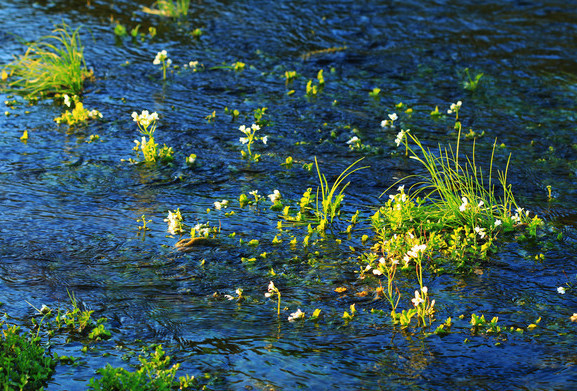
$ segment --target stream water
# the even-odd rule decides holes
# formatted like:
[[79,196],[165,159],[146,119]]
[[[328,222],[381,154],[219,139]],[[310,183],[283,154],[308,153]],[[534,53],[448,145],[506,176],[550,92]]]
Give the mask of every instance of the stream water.
[[[321,1],[193,0],[188,16],[178,21],[141,12],[151,1],[107,0],[3,0],[0,4],[0,64],[25,51],[21,41],[38,39],[63,22],[80,29],[86,62],[96,75],[81,97],[86,108],[100,110],[105,118],[70,129],[53,121],[64,107],[48,98],[29,106],[25,101],[0,117],[0,309],[24,324],[42,304],[53,306],[69,304],[67,289],[98,316],[106,316],[113,337],[83,354],[77,341],[54,346],[55,352],[81,357],[80,365],[58,365],[47,390],[82,389],[104,364],[129,366],[125,355],[149,343],[161,343],[185,374],[211,377],[210,390],[288,390],[299,389],[530,390],[573,389],[577,383],[576,324],[569,319],[577,309],[576,293],[566,284],[577,284],[577,186],[577,3],[573,1]],[[317,173],[301,168],[316,159],[330,183],[348,166],[364,155],[367,168],[350,176],[342,214],[360,212],[365,220],[386,200],[378,197],[398,179],[419,172],[420,168],[396,152],[395,137],[399,128],[408,128],[431,148],[456,142],[452,118],[431,119],[429,114],[437,105],[443,114],[457,100],[464,102],[459,115],[465,130],[485,134],[477,139],[477,164],[487,168],[494,139],[503,146],[496,150],[495,165],[503,169],[511,153],[509,178],[519,204],[537,214],[564,235],[559,242],[504,240],[480,273],[427,275],[427,283],[437,302],[436,320],[456,319],[455,331],[445,336],[428,335],[418,328],[402,330],[386,316],[369,313],[372,308],[389,311],[387,302],[354,294],[376,284],[358,280],[357,254],[371,245],[341,232],[348,224],[336,226],[333,239],[306,248],[272,244],[279,216],[265,197],[258,207],[238,207],[239,194],[257,190],[264,196],[278,189],[286,200],[298,201],[306,189],[318,187]],[[143,110],[159,113],[156,141],[174,148],[177,156],[172,166],[127,164],[139,135],[130,113]],[[190,225],[207,222],[222,229],[218,245],[183,253],[173,247],[179,237],[167,237],[167,212],[179,208]],[[241,159],[238,126],[253,124],[253,111],[266,106],[268,143],[253,146],[263,159],[256,163]],[[526,332],[472,335],[467,325],[472,313],[498,317],[502,328],[524,328]],[[116,22],[143,32],[155,26],[158,35],[136,40],[114,36]],[[326,85],[317,98],[305,98],[306,83],[323,68]],[[275,301],[263,297],[272,278],[282,294],[282,314],[277,318]],[[299,307],[309,315],[318,307],[322,315],[318,321],[290,322],[286,318]],[[153,60],[164,49],[174,63],[165,80]],[[465,68],[484,75],[475,91],[464,90]],[[355,135],[374,148],[372,153],[352,151],[346,143]],[[397,129],[383,129],[379,124],[390,113],[399,112]],[[143,215],[152,220],[147,237],[138,234],[138,220]],[[341,319],[352,303],[360,313],[350,323]],[[247,64],[242,72],[220,67],[238,61]],[[196,153],[198,166],[188,169],[183,159]],[[246,301],[226,300],[241,287]],[[227,210],[214,210],[214,201],[230,200]],[[290,155],[296,162],[291,170],[280,165]],[[409,115],[394,106],[401,101],[414,111]],[[192,61],[202,64],[197,72],[182,67]],[[285,70],[301,75],[286,85]],[[225,108],[240,110],[238,119],[225,113]],[[374,88],[381,88],[379,100],[368,96]],[[239,243],[257,238],[257,248]],[[98,134],[101,141],[88,143],[91,134]],[[19,139],[25,129],[29,134],[26,144]],[[569,287],[564,295],[557,293],[558,286]],[[547,185],[552,187],[553,200],[548,200]],[[190,33],[201,27],[200,39]],[[537,329],[527,330],[541,316]]]

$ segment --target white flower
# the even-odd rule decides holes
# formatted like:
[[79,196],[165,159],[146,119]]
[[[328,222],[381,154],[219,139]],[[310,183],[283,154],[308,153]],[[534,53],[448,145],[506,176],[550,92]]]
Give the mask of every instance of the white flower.
[[133,112],[131,116],[135,122],[139,123],[139,124],[145,128],[147,128],[150,124],[158,119],[158,114],[155,112],[151,114],[150,114],[148,110],[143,110],[141,114],[137,114],[137,112]]
[[559,287],[558,286],[557,291],[560,294],[564,294],[566,293],[566,289],[563,287]]
[[398,192],[402,193],[404,190],[405,185],[400,185],[402,186],[399,186],[397,190],[398,190]]
[[402,130],[397,134],[395,141],[396,145],[399,147],[405,136],[405,132],[406,131]]
[[424,244],[420,245],[416,245],[412,247],[412,249],[406,254],[411,258],[417,258],[419,255],[419,253],[423,253],[426,249],[426,245]]
[[261,137],[263,138],[261,139],[263,143],[264,144],[266,145],[268,141],[268,136],[263,136],[265,137]]
[[383,274],[379,269],[373,269],[373,274],[379,276]]
[[64,104],[68,107],[72,106],[71,105],[70,97],[66,94],[64,96]]
[[480,237],[482,240],[486,235],[486,233],[484,228],[481,228],[477,226],[474,229],[474,230]]
[[240,139],[239,137],[239,141],[243,144],[247,144],[249,142],[249,138],[245,137],[241,137]]
[[383,120],[381,123],[381,127],[387,127],[389,125],[390,121],[388,120]]
[[274,284],[271,280],[268,286],[268,290],[265,294],[265,297],[271,297],[276,289],[275,285]]
[[462,104],[462,101],[458,101],[455,105],[455,103],[453,103],[450,105],[450,109],[446,112],[449,114],[451,114],[455,111],[458,111],[460,108]]
[[258,195],[258,190],[252,190],[254,191],[250,191],[249,194],[255,197],[259,196]]
[[398,117],[396,113],[392,113],[394,114],[388,114],[388,118],[389,117],[391,121],[394,121],[398,119]]
[[463,204],[459,207],[459,209],[462,213],[463,212],[466,210],[468,203],[468,199],[466,197],[462,197]]
[[359,143],[360,141],[360,139],[356,136],[352,137],[348,142],[347,140],[347,144],[351,145],[354,144]]
[[269,194],[268,197],[270,199],[272,203],[276,203],[277,202],[281,199],[281,195],[279,191],[275,189],[272,194]]
[[292,312],[288,318],[288,320],[291,322],[299,319],[303,319],[305,315],[306,314],[299,309],[297,309],[297,311],[293,313]]
[[415,296],[412,300],[414,306],[416,307],[420,305],[422,303],[424,303],[424,299],[421,296],[418,290],[415,291]]
[[162,51],[157,53],[153,62],[154,65],[158,65],[163,61],[167,60],[167,52],[166,50],[162,50]]
[[220,202],[214,202],[215,209],[220,210],[223,208],[226,208],[228,205],[228,200],[223,200]]
[[179,210],[175,212],[169,211],[166,219],[163,220],[168,223],[168,229],[167,229],[170,234],[175,235],[182,232],[181,221],[182,221],[182,217]]
[[478,205],[479,209],[480,208],[484,205],[484,202],[481,200]]
[[167,59],[166,63],[167,65],[168,68],[172,63],[172,60],[171,59]]
[[251,127],[253,131],[255,131],[260,130],[260,126],[256,124],[251,124],[253,125]]

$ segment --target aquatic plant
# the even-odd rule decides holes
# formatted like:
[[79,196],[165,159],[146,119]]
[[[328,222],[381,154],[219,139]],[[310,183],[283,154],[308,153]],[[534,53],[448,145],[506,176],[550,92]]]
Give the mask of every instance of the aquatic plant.
[[478,87],[480,81],[484,74],[485,73],[482,73],[476,74],[475,79],[471,78],[470,71],[469,73],[469,68],[465,68],[465,72],[467,76],[468,80],[463,83],[464,88],[467,90],[471,91],[475,91]]
[[325,83],[324,75],[323,73],[323,69],[322,69],[318,71],[317,76],[317,80],[318,84],[314,84],[312,79],[307,82],[306,89],[306,96],[309,97],[314,97],[321,93],[324,87]]
[[165,50],[161,50],[163,51],[157,53],[153,62],[154,65],[162,65],[163,79],[164,80],[166,80],[166,72],[167,68],[169,68],[172,63],[172,61],[167,55],[167,51]]
[[395,122],[398,118],[398,117],[396,113],[391,113],[393,114],[388,114],[389,119],[387,120],[383,120],[381,123],[381,127],[386,128],[384,127],[389,127],[393,128],[394,126],[394,120]]
[[179,209],[178,208],[175,212],[169,211],[167,217],[167,218],[163,220],[169,224],[167,229],[170,234],[175,235],[180,234],[184,232],[183,223],[183,218]]
[[70,126],[85,122],[91,119],[97,119],[103,117],[101,113],[97,110],[89,110],[85,108],[82,102],[80,102],[78,95],[73,95],[72,100],[70,99],[69,95],[65,94],[64,93],[63,97],[65,105],[69,107],[74,106],[71,110],[67,110],[60,116],[55,118],[54,121],[59,124],[64,123],[68,124]]
[[[319,228],[322,232],[328,225],[333,223],[334,218],[340,213],[340,207],[341,203],[344,198],[344,191],[350,183],[350,181],[343,185],[343,181],[350,175],[355,172],[368,167],[359,167],[351,169],[364,158],[359,159],[350,165],[342,172],[331,186],[330,189],[325,175],[321,173],[316,156],[315,159],[315,165],[319,180],[319,187],[317,188],[316,199],[316,205],[315,214],[319,223]],[[319,205],[319,198],[320,200],[320,208]]]
[[150,353],[146,352],[138,357],[140,364],[137,370],[132,372],[120,367],[114,367],[108,364],[103,368],[98,369],[97,372],[102,377],[98,378],[91,378],[88,385],[89,389],[98,391],[119,390],[135,390],[166,391],[176,389],[189,389],[198,387],[196,380],[188,376],[182,377],[176,380],[176,373],[180,366],[178,363],[170,366],[170,357],[165,355],[161,345],[153,346],[154,351]]
[[281,299],[281,293],[278,289],[274,284],[273,281],[270,281],[267,291],[265,294],[265,297],[270,298],[274,297],[275,295],[277,298],[277,315],[280,315]]
[[4,390],[35,390],[42,389],[53,374],[56,363],[47,352],[40,344],[40,338],[36,335],[23,335],[20,327],[15,325],[7,325],[3,319],[0,323],[0,383]]
[[[507,179],[509,159],[504,171],[497,171],[498,186],[503,190],[501,198],[496,195],[493,174],[493,165],[496,143],[494,143],[487,177],[476,163],[474,143],[472,155],[463,159],[460,155],[461,124],[458,120],[462,101],[451,105],[448,114],[455,114],[455,127],[458,131],[456,149],[439,147],[436,153],[423,146],[419,139],[408,130],[401,130],[395,140],[397,146],[404,144],[406,155],[421,164],[427,173],[406,177],[401,180],[416,180],[407,194],[403,184],[371,218],[373,228],[377,234],[377,240],[370,252],[362,255],[360,260],[367,264],[360,272],[361,279],[370,270],[377,278],[386,280],[386,287],[378,286],[377,294],[384,297],[390,304],[392,321],[402,327],[409,327],[412,318],[417,317],[419,325],[426,326],[433,321],[435,300],[430,300],[430,292],[423,282],[423,270],[427,269],[433,272],[440,272],[447,263],[469,271],[477,263],[486,259],[499,233],[522,229],[526,229],[530,236],[535,236],[537,227],[543,222],[536,216],[531,218],[528,212],[518,207]],[[405,277],[407,272],[414,270],[418,286],[411,300],[413,307],[397,312],[402,293],[395,284],[400,269]]]
[[165,145],[159,149],[157,144],[155,143],[154,134],[157,126],[158,114],[155,112],[150,114],[146,109],[139,114],[133,111],[132,116],[133,120],[138,124],[139,132],[143,135],[140,140],[134,140],[136,145],[133,149],[139,158],[141,152],[145,160],[139,161],[129,158],[130,163],[153,162],[171,163],[174,158],[173,156],[174,152],[172,148]]
[[257,124],[252,124],[251,128],[244,125],[240,125],[239,130],[247,137],[240,137],[239,140],[243,145],[247,145],[247,151],[241,150],[241,154],[243,158],[247,158],[253,161],[259,161],[261,156],[260,154],[253,154],[251,148],[252,145],[255,141],[260,140],[266,145],[268,141],[268,136],[257,136],[256,132],[262,128]]
[[9,90],[18,92],[28,97],[38,97],[38,95],[50,95],[59,94],[80,95],[83,90],[84,81],[93,77],[92,72],[87,69],[84,58],[79,32],[80,27],[72,31],[64,24],[53,31],[53,35],[43,37],[35,42],[27,43],[28,48],[24,55],[18,56],[4,68],[9,71],[10,79],[16,79],[8,82]]
[[140,218],[136,220],[137,222],[142,223],[142,225],[138,227],[138,231],[143,233],[143,235],[148,231],[151,229],[147,227],[147,224],[152,222],[152,220],[147,220],[145,215],[143,214]]
[[153,5],[154,8],[142,7],[143,11],[150,14],[158,15],[168,17],[172,17],[176,18],[187,15],[190,5],[190,0],[157,0]]

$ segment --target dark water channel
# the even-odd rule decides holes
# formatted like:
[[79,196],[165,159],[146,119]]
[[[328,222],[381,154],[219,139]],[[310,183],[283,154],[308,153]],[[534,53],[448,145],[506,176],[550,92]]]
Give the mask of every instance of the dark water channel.
[[[68,304],[67,288],[99,316],[107,316],[113,337],[84,354],[75,342],[53,348],[56,352],[82,357],[80,366],[59,365],[48,390],[83,389],[96,370],[108,363],[128,366],[125,354],[153,342],[162,343],[185,374],[212,376],[211,390],[269,389],[564,390],[577,388],[575,324],[569,318],[577,309],[574,289],[559,295],[557,287],[577,283],[577,180],[577,3],[573,1],[193,1],[189,15],[179,22],[141,12],[151,1],[3,0],[0,4],[0,63],[24,51],[16,36],[33,41],[63,21],[81,30],[87,64],[96,74],[83,95],[84,106],[100,110],[105,119],[69,130],[53,121],[63,108],[48,98],[32,106],[21,105],[0,116],[0,295],[1,309],[22,323],[35,313],[30,306]],[[384,201],[378,196],[399,178],[419,171],[415,165],[397,154],[394,139],[399,128],[409,128],[430,148],[456,141],[450,118],[431,119],[429,114],[437,105],[443,113],[457,100],[464,101],[460,114],[464,127],[486,135],[477,139],[478,163],[486,167],[494,138],[506,146],[497,150],[495,161],[502,168],[511,152],[510,179],[520,205],[534,211],[564,234],[561,243],[504,241],[480,274],[449,274],[426,277],[437,302],[437,321],[453,317],[457,323],[448,336],[426,336],[422,329],[402,330],[387,317],[369,313],[372,308],[388,310],[386,303],[354,295],[370,284],[359,280],[355,249],[366,252],[369,246],[343,232],[311,249],[271,244],[277,232],[278,215],[265,197],[259,208],[238,207],[238,195],[257,189],[265,196],[278,188],[285,199],[298,201],[307,187],[317,188],[317,177],[300,166],[317,158],[329,181],[362,155],[369,168],[352,175],[343,212],[361,211],[365,220]],[[120,160],[132,157],[133,140],[139,137],[130,113],[143,110],[159,112],[158,141],[176,149],[174,166],[134,166]],[[209,222],[222,228],[219,246],[178,253],[162,219],[179,207],[189,224]],[[254,164],[241,159],[238,126],[253,123],[252,111],[267,106],[269,144],[255,146],[263,161]],[[525,328],[524,334],[472,335],[467,322],[473,313],[499,317],[501,327]],[[152,64],[156,52],[165,49],[175,65],[199,60],[204,71],[173,70],[163,82],[159,68]],[[115,38],[113,20],[146,31],[155,26],[159,34],[143,41]],[[305,98],[305,85],[323,68],[327,85],[316,99]],[[275,303],[263,297],[271,277],[282,292],[283,312],[277,319]],[[310,315],[315,308],[322,309],[320,321],[288,322],[287,317],[298,308]],[[370,154],[350,150],[345,142],[356,135],[376,149]],[[477,91],[464,89],[465,69],[484,74]],[[144,214],[152,220],[148,237],[139,237],[137,219]],[[382,129],[379,123],[394,111],[401,115],[396,129]],[[247,63],[244,72],[209,68],[238,61]],[[360,315],[346,324],[341,315],[355,302]],[[247,300],[238,303],[223,298],[241,287]],[[195,152],[199,166],[187,169],[183,159]],[[285,86],[284,72],[294,70],[301,76]],[[212,203],[230,199],[229,209],[216,211]],[[414,110],[407,116],[394,106],[401,101]],[[296,161],[291,170],[280,166],[288,155]],[[239,239],[261,241],[257,248],[239,244]],[[224,112],[225,107],[241,111],[236,121]],[[375,86],[381,89],[379,101],[368,96]],[[190,33],[200,26],[204,35],[195,40]],[[101,142],[86,143],[91,134],[99,134]],[[525,329],[540,317],[542,321],[534,331]],[[30,136],[26,144],[18,140],[25,129]],[[552,186],[554,201],[547,199],[547,185]],[[215,110],[216,118],[210,123],[204,118]],[[333,291],[345,285],[347,294]],[[257,262],[240,261],[256,256]]]

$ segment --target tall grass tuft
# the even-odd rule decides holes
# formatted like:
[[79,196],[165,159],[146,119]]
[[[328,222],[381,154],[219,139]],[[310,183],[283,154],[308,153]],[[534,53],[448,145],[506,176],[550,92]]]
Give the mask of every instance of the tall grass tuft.
[[59,94],[80,95],[83,89],[84,81],[92,76],[92,72],[88,71],[84,60],[83,47],[80,40],[79,31],[80,27],[72,31],[64,24],[53,30],[53,34],[41,38],[35,42],[27,43],[28,48],[25,54],[17,57],[7,65],[6,69],[10,75],[8,89],[13,92],[17,92],[32,98],[36,98],[40,95],[50,95]]
[[[501,198],[496,194],[493,168],[493,164],[496,142],[493,146],[488,176],[484,174],[482,169],[475,162],[475,147],[474,143],[472,157],[460,158],[459,153],[459,140],[454,151],[452,147],[442,149],[439,145],[438,154],[433,153],[408,131],[404,131],[404,137],[402,142],[406,146],[409,157],[421,163],[426,170],[428,174],[415,176],[419,180],[414,186],[419,189],[412,193],[410,198],[414,200],[417,195],[425,194],[421,203],[424,214],[421,218],[432,221],[436,221],[445,227],[456,227],[465,225],[470,227],[483,226],[488,227],[493,225],[496,219],[500,219],[504,222],[511,220],[513,210],[523,211],[518,207],[512,192],[511,185],[507,183],[507,176],[510,156],[504,171],[497,171],[497,180],[503,193]],[[523,214],[516,223],[529,223],[528,214]],[[415,151],[409,144],[409,138],[417,147]],[[459,130],[458,140],[461,135]]]
[[[339,213],[341,203],[344,198],[344,194],[343,193],[350,183],[343,184],[343,182],[350,174],[368,167],[358,167],[353,169],[354,166],[364,158],[359,159],[346,168],[338,177],[331,187],[329,187],[328,182],[324,174],[321,173],[316,157],[315,158],[315,164],[319,180],[320,187],[317,188],[316,203],[316,211],[315,213],[320,223],[321,231],[329,224],[332,223],[334,219]],[[319,208],[319,199],[320,198],[321,204]]]

